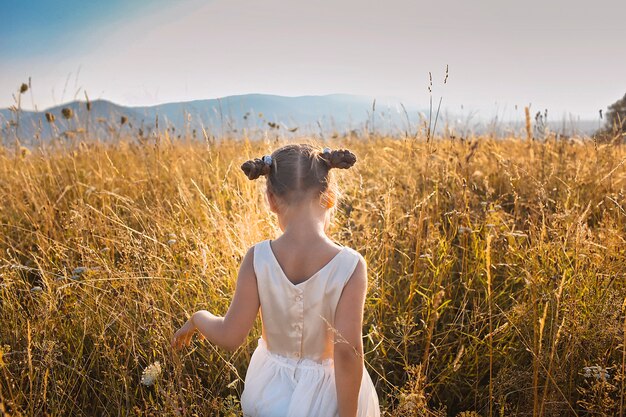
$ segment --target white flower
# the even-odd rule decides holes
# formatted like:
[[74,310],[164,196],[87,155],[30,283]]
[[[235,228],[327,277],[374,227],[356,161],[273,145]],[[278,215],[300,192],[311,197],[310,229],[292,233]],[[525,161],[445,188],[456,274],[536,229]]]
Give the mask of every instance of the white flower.
[[162,371],[161,366],[158,360],[143,370],[141,380],[141,384],[148,386],[152,386],[156,381],[160,375]]
[[589,367],[584,367],[583,370],[583,375],[585,378],[589,378],[593,377],[597,380],[607,380],[610,376],[607,370],[606,369],[599,366],[591,366]]
[[174,245],[177,242],[176,239],[171,239],[167,241],[167,244],[170,246]]
[[42,292],[43,290],[41,286],[35,286],[31,288],[31,292]]

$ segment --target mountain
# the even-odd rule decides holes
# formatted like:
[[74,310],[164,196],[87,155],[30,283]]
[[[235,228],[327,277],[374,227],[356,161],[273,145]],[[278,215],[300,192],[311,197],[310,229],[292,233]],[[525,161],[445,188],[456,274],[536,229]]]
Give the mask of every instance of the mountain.
[[[86,102],[76,101],[37,112],[21,111],[18,132],[20,138],[38,137],[44,139],[60,133],[88,130],[92,136],[107,137],[118,135],[126,129],[133,128],[148,134],[156,129],[157,123],[160,130],[169,129],[172,134],[178,135],[180,131],[201,135],[202,129],[209,136],[220,136],[239,133],[245,129],[248,134],[273,130],[281,132],[316,133],[328,134],[334,132],[345,133],[353,129],[373,128],[377,131],[397,131],[405,128],[407,115],[412,114],[414,123],[418,116],[417,110],[411,109],[405,114],[399,101],[391,99],[378,100],[374,106],[374,98],[342,94],[290,97],[261,94],[249,94],[221,98],[127,108],[105,100],[92,101],[88,112]],[[0,119],[4,135],[15,133],[15,125],[9,126],[11,120],[15,120],[16,114],[4,108],[0,113]],[[63,108],[70,108],[73,114],[70,119],[63,118]],[[56,121],[52,125],[46,121],[46,112],[54,115]],[[120,124],[123,116],[126,123]]]
[[[97,100],[90,102],[89,112],[85,102],[75,101],[41,111],[21,111],[19,115],[19,125],[17,125],[17,113],[8,109],[0,109],[0,122],[2,126],[2,136],[12,136],[17,134],[21,141],[26,142],[41,139],[45,140],[66,132],[75,132],[85,130],[104,137],[110,136],[118,130],[117,124],[123,115],[129,119],[137,120],[141,116],[133,110],[104,100]],[[70,119],[63,118],[63,109],[71,109],[72,113]],[[54,123],[48,123],[46,116],[47,112],[55,117]]]
[[[263,94],[248,94],[221,98],[162,104],[153,106],[127,107],[104,100],[93,100],[88,111],[86,102],[76,101],[38,112],[21,111],[17,125],[17,114],[9,109],[0,109],[0,142],[18,136],[22,144],[62,136],[73,136],[84,133],[91,137],[103,139],[116,138],[133,130],[133,135],[150,136],[158,129],[161,133],[167,131],[172,136],[185,135],[215,137],[245,134],[250,138],[263,137],[267,132],[291,135],[319,134],[323,135],[342,134],[365,130],[397,135],[413,134],[419,129],[423,129],[428,112],[409,106],[403,107],[399,100],[388,98],[375,100],[371,97],[340,94],[317,96],[288,97]],[[464,137],[474,134],[488,133],[503,137],[512,134],[525,135],[525,123],[522,119],[509,121],[474,119],[442,112],[437,123],[437,133],[449,128],[447,134]],[[551,121],[545,126],[551,131],[565,136],[590,134],[598,128],[597,122],[578,120]],[[66,107],[72,110],[71,118],[65,119],[62,112]],[[47,123],[46,112],[55,117],[54,123]]]

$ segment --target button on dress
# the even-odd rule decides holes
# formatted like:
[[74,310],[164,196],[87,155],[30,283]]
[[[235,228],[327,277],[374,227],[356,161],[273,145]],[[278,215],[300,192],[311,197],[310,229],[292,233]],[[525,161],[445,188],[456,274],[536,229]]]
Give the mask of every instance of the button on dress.
[[[333,361],[334,345],[334,321],[335,311],[344,287],[358,264],[359,253],[345,246],[323,267],[305,281],[295,285],[289,280],[280,266],[270,246],[270,239],[254,245],[254,265],[261,307],[262,335],[252,356],[245,378],[245,386],[241,398],[242,409],[245,417],[338,417],[338,409]],[[378,397],[370,376],[364,367],[358,402],[358,417],[380,417]]]

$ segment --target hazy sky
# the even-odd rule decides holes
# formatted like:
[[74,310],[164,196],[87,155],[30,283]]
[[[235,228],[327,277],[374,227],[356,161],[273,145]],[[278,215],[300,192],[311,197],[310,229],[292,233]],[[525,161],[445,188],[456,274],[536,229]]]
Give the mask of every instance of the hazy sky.
[[[523,106],[531,103],[534,110],[547,108],[554,116],[566,113],[595,119],[599,110],[626,94],[626,1],[536,0],[450,0],[446,1],[354,0],[279,1],[275,0],[155,0],[151,1],[23,0],[0,0],[0,108],[13,104],[12,95],[30,75],[34,90],[23,98],[24,107],[46,107],[82,96],[85,89],[91,98],[105,98],[124,105],[143,105],[257,92],[290,95],[341,93],[397,97],[406,103],[426,106],[428,98],[428,72],[432,71],[435,100],[442,96],[444,105],[452,111],[475,108],[485,115],[521,113]],[[450,66],[448,84],[442,85],[446,64]]]

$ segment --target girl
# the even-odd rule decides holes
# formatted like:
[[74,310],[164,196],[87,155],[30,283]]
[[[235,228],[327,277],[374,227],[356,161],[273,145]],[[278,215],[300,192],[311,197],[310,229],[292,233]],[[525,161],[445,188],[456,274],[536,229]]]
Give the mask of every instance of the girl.
[[225,317],[218,317],[204,310],[196,312],[174,335],[172,344],[175,349],[188,345],[196,329],[209,341],[227,349],[236,350],[245,340],[261,308],[262,335],[251,358],[241,399],[244,416],[257,417],[380,417],[377,393],[364,366],[362,338],[362,318],[367,285],[366,263],[363,257],[353,249],[335,243],[325,234],[337,196],[331,168],[350,168],[357,160],[349,150],[320,150],[306,144],[292,144],[279,148],[270,155],[245,162],[241,167],[250,180],[266,175],[269,207],[277,216],[282,235],[276,239],[261,241],[248,250],[240,267],[235,294]]

